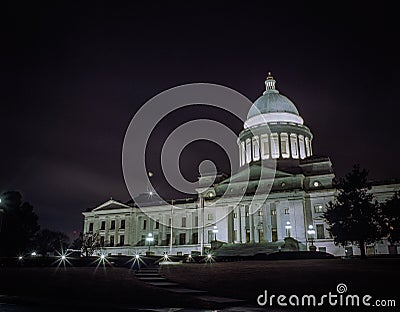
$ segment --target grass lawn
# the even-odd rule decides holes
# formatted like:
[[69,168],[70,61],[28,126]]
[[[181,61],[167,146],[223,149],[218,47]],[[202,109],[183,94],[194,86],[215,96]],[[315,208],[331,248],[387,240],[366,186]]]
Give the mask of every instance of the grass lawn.
[[266,290],[270,293],[287,295],[296,294],[300,295],[311,294],[319,295],[326,294],[330,291],[336,293],[336,286],[340,283],[345,283],[348,289],[347,294],[357,294],[364,295],[368,294],[376,298],[387,299],[396,299],[397,305],[400,305],[400,294],[398,290],[400,279],[400,259],[327,259],[321,260],[314,259],[310,260],[251,261],[205,264],[185,264],[173,266],[163,266],[161,274],[169,279],[193,288],[209,290],[212,294],[244,299],[256,304],[256,298]]

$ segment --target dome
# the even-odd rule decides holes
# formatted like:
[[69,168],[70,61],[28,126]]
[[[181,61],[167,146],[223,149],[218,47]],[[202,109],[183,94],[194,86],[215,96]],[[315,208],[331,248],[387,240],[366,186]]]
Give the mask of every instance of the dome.
[[256,100],[250,109],[246,119],[249,119],[257,115],[261,114],[282,112],[291,113],[299,116],[299,112],[293,102],[286,97],[282,95],[277,92],[267,92]]
[[257,99],[253,104],[248,113],[247,118],[248,119],[261,114],[276,113],[288,113],[293,114],[299,116],[299,113],[294,103],[285,96],[280,94],[278,90],[275,89],[275,84],[276,82],[273,78],[270,73],[269,74],[265,82],[266,88],[262,96]]

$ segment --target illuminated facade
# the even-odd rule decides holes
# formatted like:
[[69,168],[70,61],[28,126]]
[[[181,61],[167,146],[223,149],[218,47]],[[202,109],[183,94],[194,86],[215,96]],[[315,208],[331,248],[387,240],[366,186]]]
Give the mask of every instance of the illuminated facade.
[[[341,247],[334,245],[322,216],[327,203],[335,198],[336,190],[332,183],[334,176],[331,160],[327,157],[314,155],[312,144],[313,135],[302,119],[294,103],[277,90],[274,78],[269,74],[265,82],[266,90],[254,103],[248,114],[244,127],[238,139],[240,167],[237,173],[228,178],[219,174],[212,187],[201,188],[211,178],[204,175],[199,178],[199,197],[170,201],[174,208],[161,202],[157,196],[144,194],[127,203],[121,202],[111,199],[99,206],[84,212],[84,233],[98,233],[99,243],[106,252],[113,255],[143,253],[148,250],[147,235],[152,234],[151,250],[156,253],[189,254],[194,251],[198,252],[210,246],[213,240],[233,244],[279,242],[288,236],[295,238],[305,248],[310,247],[310,241],[321,251],[326,251],[338,256],[360,253],[357,246]],[[371,191],[379,202],[391,197],[400,187],[398,182],[372,184]],[[276,161],[276,169],[273,179],[262,180],[258,174],[262,160],[272,159]],[[387,240],[382,241],[367,247],[367,254],[394,253],[400,252],[397,247],[389,247]],[[271,190],[267,197],[263,194],[257,194],[255,190],[260,183],[271,183]],[[218,200],[224,194],[231,194],[222,200]],[[238,195],[242,191],[245,195]]]

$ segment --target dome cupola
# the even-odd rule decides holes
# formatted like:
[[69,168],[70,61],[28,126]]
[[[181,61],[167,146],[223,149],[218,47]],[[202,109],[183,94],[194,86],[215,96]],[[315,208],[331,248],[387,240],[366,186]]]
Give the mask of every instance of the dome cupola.
[[240,153],[240,166],[264,159],[303,159],[312,155],[312,148],[311,142],[313,137],[310,129],[303,124],[303,120],[298,111],[294,103],[288,98],[280,93],[276,88],[276,80],[269,72],[265,82],[265,90],[261,96],[254,102],[248,113],[246,122],[244,124],[244,130],[240,133],[238,141]]

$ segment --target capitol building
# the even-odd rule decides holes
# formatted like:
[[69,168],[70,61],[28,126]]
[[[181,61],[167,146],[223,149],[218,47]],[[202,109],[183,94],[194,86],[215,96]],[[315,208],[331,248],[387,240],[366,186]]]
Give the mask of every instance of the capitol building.
[[[123,202],[112,199],[84,212],[84,234],[91,235],[95,233],[102,252],[111,255],[130,255],[146,253],[149,249],[156,254],[185,254],[202,253],[210,247],[214,241],[240,251],[240,246],[258,246],[260,251],[265,246],[283,246],[286,237],[290,237],[297,241],[299,250],[307,250],[312,246],[337,256],[354,255],[360,254],[359,248],[353,244],[345,247],[335,245],[327,229],[323,216],[327,203],[334,200],[337,190],[332,182],[335,176],[330,158],[318,155],[313,146],[313,133],[307,126],[294,103],[278,91],[275,80],[270,73],[265,81],[265,91],[253,104],[237,140],[239,151],[239,168],[230,178],[221,173],[208,176],[206,172],[200,175],[197,188],[198,196],[190,198],[169,200],[167,204],[155,194],[144,194],[127,202]],[[371,191],[379,202],[393,197],[394,192],[400,190],[400,182],[371,182]],[[367,247],[367,254],[399,253],[398,247],[391,246],[385,238],[376,243]],[[273,169],[263,168],[263,162],[273,161]],[[261,186],[265,186],[266,193],[260,192]]]

